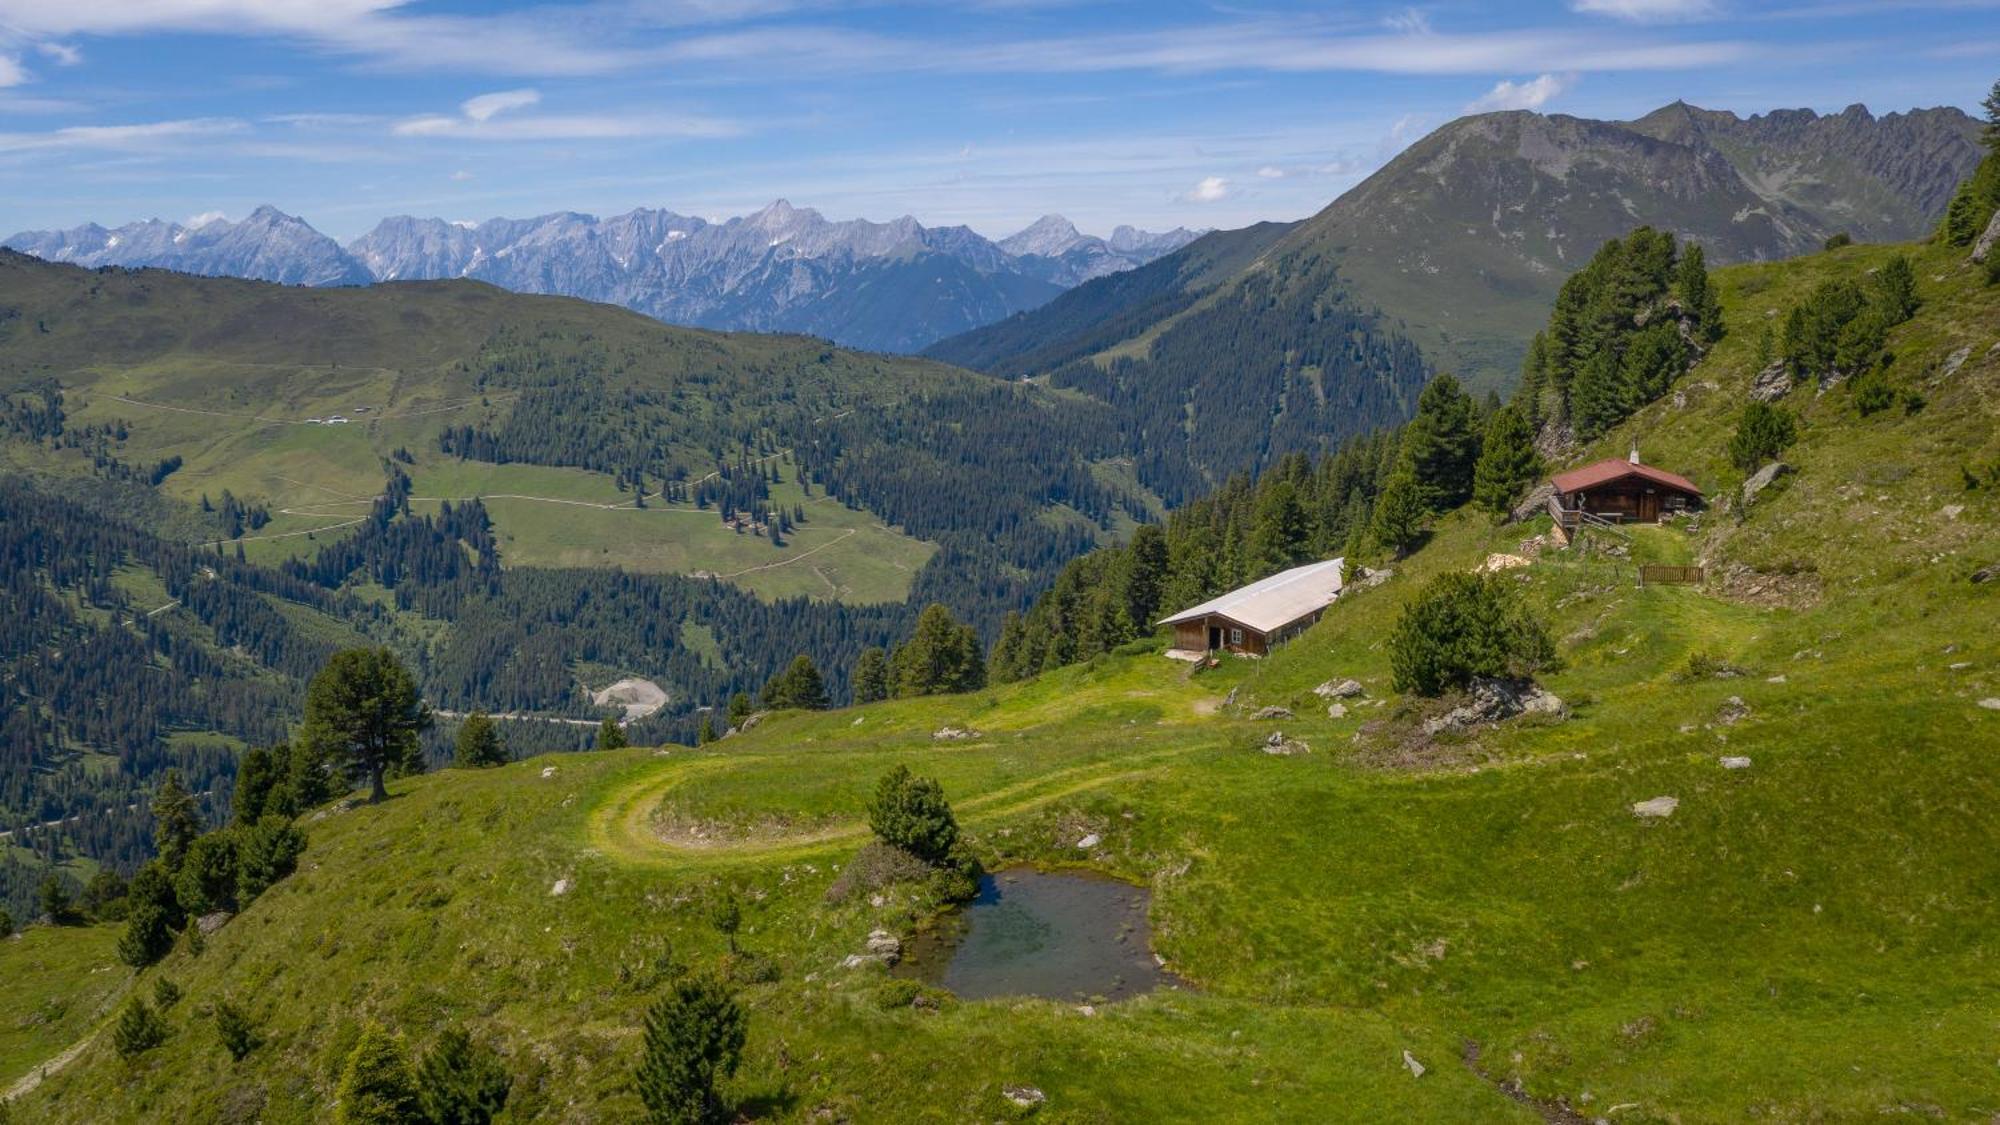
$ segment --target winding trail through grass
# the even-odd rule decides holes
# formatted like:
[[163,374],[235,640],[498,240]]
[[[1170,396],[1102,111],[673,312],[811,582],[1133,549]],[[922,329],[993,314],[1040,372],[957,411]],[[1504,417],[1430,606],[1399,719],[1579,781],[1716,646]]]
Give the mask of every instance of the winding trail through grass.
[[[666,796],[684,783],[714,773],[753,767],[767,755],[664,762],[654,771],[626,783],[606,796],[589,815],[586,831],[592,845],[606,855],[634,865],[786,862],[833,847],[857,845],[869,836],[866,823],[851,822],[774,838],[728,843],[680,844],[664,838],[653,828],[653,816]],[[953,802],[960,823],[979,823],[1009,817],[1079,793],[1157,774],[1174,760],[1199,751],[1200,745],[1187,745],[1056,770]]]

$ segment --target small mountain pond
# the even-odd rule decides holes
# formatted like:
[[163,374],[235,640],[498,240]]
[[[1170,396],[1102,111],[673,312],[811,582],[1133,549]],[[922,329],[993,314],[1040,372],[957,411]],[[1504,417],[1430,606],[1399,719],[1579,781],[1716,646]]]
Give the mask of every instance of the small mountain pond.
[[1078,872],[1044,872],[1023,866],[983,876],[976,899],[940,921],[938,927],[907,942],[893,974],[940,986],[967,1000],[1006,996],[1033,996],[1064,1001],[1113,1001],[1143,994],[1163,985],[1177,987],[1177,980],[1159,966],[1151,952],[1147,911],[1149,890],[1104,876]]

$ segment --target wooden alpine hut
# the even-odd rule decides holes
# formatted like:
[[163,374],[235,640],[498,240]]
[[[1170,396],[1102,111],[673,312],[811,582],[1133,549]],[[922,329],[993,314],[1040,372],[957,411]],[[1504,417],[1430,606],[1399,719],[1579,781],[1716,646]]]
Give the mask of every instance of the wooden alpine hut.
[[1158,624],[1173,626],[1175,650],[1198,653],[1221,651],[1260,655],[1312,626],[1341,593],[1344,559],[1338,558],[1288,569],[1162,619]]

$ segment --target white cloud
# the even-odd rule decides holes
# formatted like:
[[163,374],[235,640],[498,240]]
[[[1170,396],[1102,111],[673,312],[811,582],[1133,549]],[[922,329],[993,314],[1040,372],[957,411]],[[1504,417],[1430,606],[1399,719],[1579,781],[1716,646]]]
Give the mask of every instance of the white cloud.
[[480,95],[467,100],[460,106],[466,118],[476,122],[485,122],[502,112],[535,106],[542,99],[538,91],[533,89],[518,89]]
[[1576,12],[1608,16],[1633,22],[1653,23],[1700,19],[1716,12],[1716,4],[1711,0],[1573,0],[1572,7]]
[[466,182],[475,178],[473,173],[464,169],[460,169],[452,173],[450,178],[455,182]]
[[36,45],[36,49],[43,55],[51,59],[61,66],[74,66],[82,62],[83,58],[81,51],[71,45],[55,42],[43,42]]
[[1258,177],[1266,179],[1280,179],[1285,177],[1287,173],[1283,168],[1271,165],[1266,165],[1259,168],[1256,173]]
[[492,141],[575,141],[647,138],[710,138],[740,135],[743,127],[729,120],[693,115],[677,115],[643,112],[628,114],[551,114],[512,116],[489,120],[441,115],[423,115],[401,121],[392,127],[392,134],[404,137],[442,137]]
[[221,221],[227,221],[227,214],[220,210],[212,210],[189,217],[182,225],[191,229],[199,229],[211,223]]
[[1218,176],[1210,176],[1202,179],[1183,197],[1186,202],[1207,204],[1221,201],[1230,194],[1230,183],[1226,178]]
[[1573,81],[1572,77],[1543,74],[1534,79],[1519,83],[1503,79],[1484,95],[1467,105],[1466,113],[1479,113],[1503,110],[1536,110],[1569,88]]
[[11,87],[25,83],[29,77],[29,73],[21,65],[17,59],[0,54],[0,88]]
[[248,126],[236,119],[200,118],[125,125],[75,126],[42,133],[0,133],[0,153],[52,149],[146,150],[169,147],[171,142],[240,132]]

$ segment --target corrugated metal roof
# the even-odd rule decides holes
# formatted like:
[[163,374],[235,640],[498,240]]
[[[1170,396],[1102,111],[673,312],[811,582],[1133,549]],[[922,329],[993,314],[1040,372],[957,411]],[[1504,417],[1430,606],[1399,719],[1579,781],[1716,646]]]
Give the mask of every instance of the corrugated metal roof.
[[1636,475],[1665,486],[1700,496],[1702,491],[1688,479],[1664,470],[1614,457],[1556,475],[1550,480],[1558,492],[1565,494],[1593,487],[1631,475]]
[[1158,624],[1167,625],[1215,614],[1267,634],[1322,608],[1335,600],[1341,589],[1344,559],[1337,558],[1286,570],[1215,598],[1161,620]]

